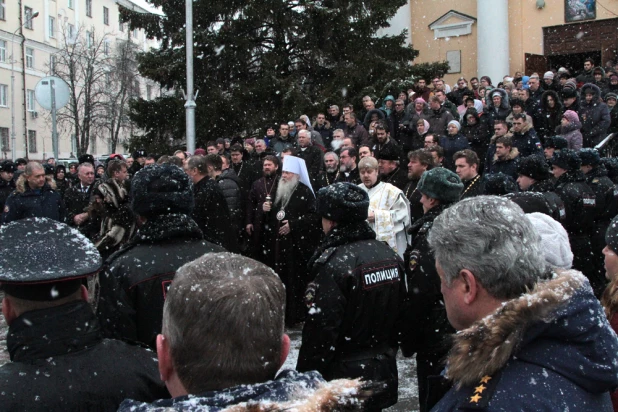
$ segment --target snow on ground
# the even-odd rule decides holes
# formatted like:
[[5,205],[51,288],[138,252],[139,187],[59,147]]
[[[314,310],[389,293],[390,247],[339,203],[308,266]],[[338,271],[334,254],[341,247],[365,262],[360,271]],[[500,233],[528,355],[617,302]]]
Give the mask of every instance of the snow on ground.
[[[386,410],[390,412],[411,412],[418,411],[418,393],[416,371],[416,363],[414,358],[404,358],[399,351],[397,362],[399,376],[399,400],[397,404]],[[299,327],[286,330],[291,340],[291,345],[290,352],[282,369],[295,369],[301,343],[302,329]]]

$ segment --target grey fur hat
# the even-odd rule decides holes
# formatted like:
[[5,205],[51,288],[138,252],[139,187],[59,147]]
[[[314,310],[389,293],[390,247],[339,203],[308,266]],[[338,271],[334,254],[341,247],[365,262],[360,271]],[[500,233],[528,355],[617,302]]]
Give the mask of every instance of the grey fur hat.
[[450,203],[457,202],[459,199],[464,186],[457,174],[445,168],[440,167],[429,170],[423,173],[417,186],[419,192],[429,197],[445,202]]

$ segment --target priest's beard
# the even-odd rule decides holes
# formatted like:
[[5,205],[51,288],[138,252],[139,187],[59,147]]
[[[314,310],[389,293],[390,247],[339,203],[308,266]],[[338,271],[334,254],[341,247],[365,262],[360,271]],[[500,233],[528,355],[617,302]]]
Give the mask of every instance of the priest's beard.
[[333,139],[331,143],[331,146],[334,151],[335,151],[339,150],[343,143],[343,139]]
[[285,181],[281,179],[277,188],[277,192],[275,202],[276,205],[286,205],[289,201],[299,182],[300,178],[298,175],[294,175],[289,181]]
[[325,167],[326,172],[329,173],[336,173],[337,169],[338,169],[337,166],[333,166],[335,167]]

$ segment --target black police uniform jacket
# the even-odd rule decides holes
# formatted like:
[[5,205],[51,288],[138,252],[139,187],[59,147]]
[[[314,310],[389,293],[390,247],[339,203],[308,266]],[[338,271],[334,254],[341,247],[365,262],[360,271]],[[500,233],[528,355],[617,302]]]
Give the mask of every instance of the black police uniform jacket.
[[7,343],[11,361],[0,368],[0,409],[7,411],[116,411],[121,402],[126,398],[138,397],[144,401],[170,397],[159,377],[155,353],[140,347],[115,340],[103,339],[98,322],[88,303],[84,301],[75,301],[53,308],[26,312],[12,322],[7,337]]
[[314,279],[307,288],[304,301],[309,310],[303,331],[302,341],[297,366],[298,371],[318,370],[327,380],[359,377],[386,385],[384,391],[372,399],[366,407],[384,408],[396,403],[398,383],[396,362],[398,318],[405,295],[405,273],[401,259],[387,244],[375,240],[375,233],[365,221],[359,223],[339,225],[329,232],[309,263]]
[[63,222],[65,218],[65,206],[60,194],[52,189],[46,182],[40,190],[32,190],[25,181],[22,186],[18,180],[17,188],[6,200],[1,223],[6,224],[14,221],[31,217],[44,217]]
[[176,270],[186,263],[191,262],[206,253],[226,251],[223,248],[206,241],[196,223],[185,214],[167,214],[148,221],[139,229],[134,238],[120,250],[111,256],[105,264],[104,272],[99,275],[100,295],[98,300],[97,315],[107,336],[123,340],[138,341],[154,349],[157,334],[161,332],[163,307],[167,291],[172,283]]
[[409,291],[405,309],[406,327],[400,336],[402,354],[407,357],[417,354],[417,370],[420,406],[421,411],[427,410],[425,403],[427,392],[427,377],[441,373],[442,365],[441,361],[447,353],[450,347],[450,335],[455,332],[448,321],[441,291],[440,279],[435,267],[435,260],[434,255],[429,246],[427,238],[434,221],[448,205],[441,204],[429,210],[417,221],[412,224],[409,230],[413,240],[404,255],[405,265],[409,281]]

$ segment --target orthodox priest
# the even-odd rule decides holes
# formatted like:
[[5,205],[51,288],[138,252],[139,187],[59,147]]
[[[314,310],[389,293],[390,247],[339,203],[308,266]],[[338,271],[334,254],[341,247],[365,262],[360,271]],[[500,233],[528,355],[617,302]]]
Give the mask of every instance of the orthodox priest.
[[278,184],[275,199],[271,207],[267,207],[263,210],[269,213],[269,224],[274,231],[275,270],[286,286],[286,325],[291,326],[304,320],[306,309],[303,303],[303,298],[306,287],[310,280],[307,265],[309,260],[319,243],[321,231],[321,221],[316,212],[316,201],[307,169],[304,160],[294,156],[285,156],[282,168],[282,175]]
[[410,224],[409,203],[403,192],[392,184],[379,181],[378,176],[378,161],[372,157],[365,157],[360,161],[358,166],[360,173],[362,183],[360,187],[368,192],[370,200],[369,210],[367,219],[371,227],[376,233],[376,239],[387,242],[392,249],[399,254],[402,259],[408,243],[407,240],[406,230]]

